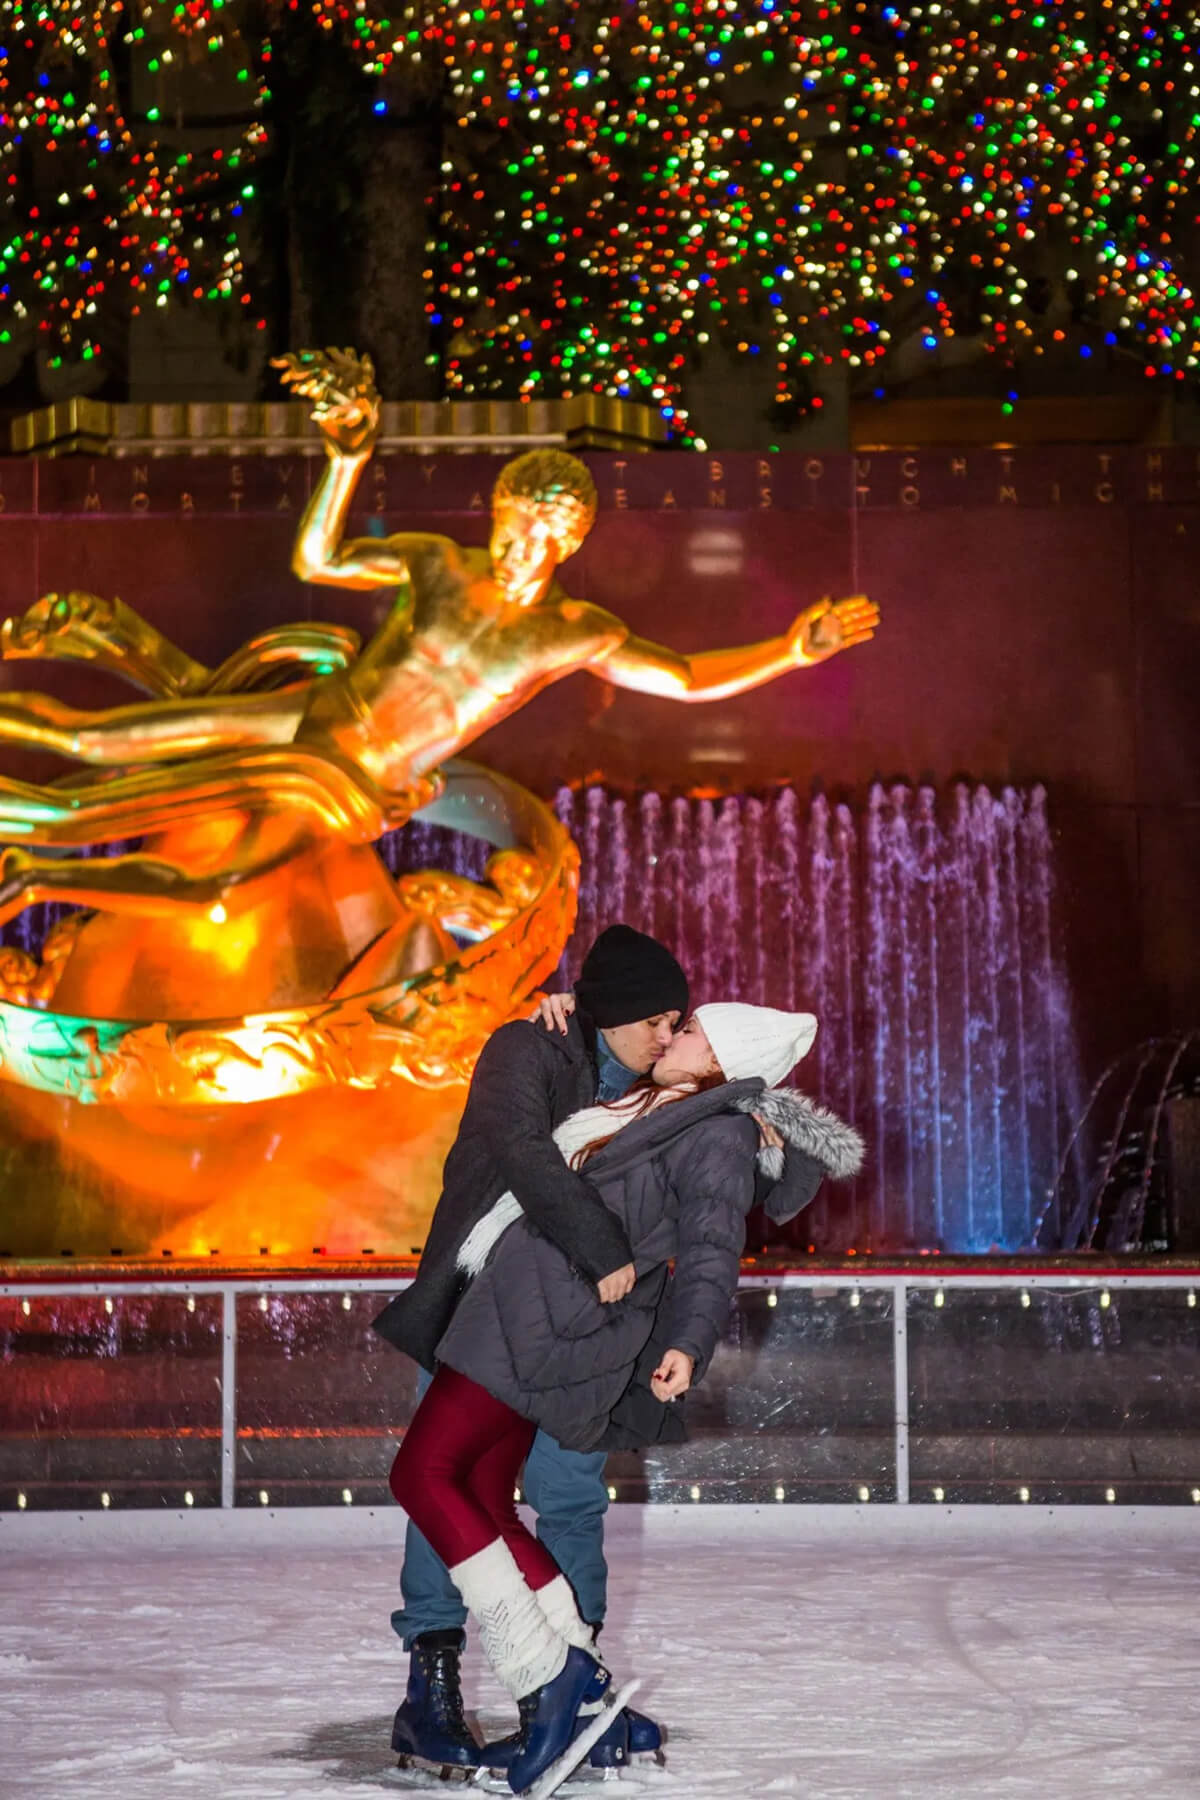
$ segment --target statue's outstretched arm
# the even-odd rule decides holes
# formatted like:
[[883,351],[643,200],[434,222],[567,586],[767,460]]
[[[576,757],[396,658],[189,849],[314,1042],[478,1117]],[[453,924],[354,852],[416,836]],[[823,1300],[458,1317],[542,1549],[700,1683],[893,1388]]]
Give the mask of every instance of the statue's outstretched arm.
[[303,670],[321,674],[348,666],[359,652],[360,636],[353,628],[318,622],[299,622],[276,627],[249,640],[214,670],[189,656],[119,598],[108,599],[83,591],[44,595],[23,614],[6,619],[0,629],[0,656],[5,660],[77,660],[91,663],[162,699],[237,692],[260,684],[265,676],[296,679]]
[[325,351],[301,351],[271,360],[281,371],[281,380],[298,396],[314,401],[312,415],[325,439],[327,463],[304,513],[293,550],[292,571],[303,581],[360,589],[397,586],[407,580],[407,566],[402,553],[392,541],[378,538],[346,539],[344,535],[352,498],[362,471],[372,454],[379,427],[380,405],[370,358],[331,348]]
[[589,665],[593,674],[630,690],[696,703],[720,700],[759,686],[790,670],[822,662],[842,650],[871,639],[880,610],[863,595],[833,603],[825,599],[801,614],[786,634],[754,644],[687,655],[632,635]]

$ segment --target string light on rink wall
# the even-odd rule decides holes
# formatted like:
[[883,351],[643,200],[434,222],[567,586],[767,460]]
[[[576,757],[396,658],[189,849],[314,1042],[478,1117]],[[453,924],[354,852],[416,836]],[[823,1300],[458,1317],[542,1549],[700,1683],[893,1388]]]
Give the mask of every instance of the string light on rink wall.
[[[1191,4],[1108,0],[1104,8],[1000,6],[978,0],[876,7],[865,0],[665,0],[545,7],[536,0],[422,1],[386,9],[370,0],[313,0],[312,13],[380,84],[368,125],[389,112],[389,92],[437,116],[443,156],[426,269],[431,330],[449,390],[463,395],[609,393],[652,403],[687,442],[683,381],[692,346],[712,343],[773,369],[777,406],[789,417],[820,408],[822,377],[835,365],[868,384],[886,383],[890,353],[903,344],[934,360],[959,339],[976,339],[1005,363],[1060,345],[1082,354],[1128,351],[1149,376],[1180,382],[1200,368],[1198,304],[1181,271],[1196,218],[1200,69]],[[0,1],[0,342],[36,328],[54,353],[95,357],[114,298],[157,309],[179,296],[253,315],[246,259],[262,159],[271,149],[272,34],[287,30],[288,6],[267,0],[261,41],[237,34],[224,0],[144,0],[135,12],[112,0]],[[182,149],[158,133],[181,105],[188,63],[219,58],[248,104],[221,146]],[[156,95],[145,119],[124,116],[113,62],[128,53]],[[40,179],[23,184],[18,172],[32,153]]]

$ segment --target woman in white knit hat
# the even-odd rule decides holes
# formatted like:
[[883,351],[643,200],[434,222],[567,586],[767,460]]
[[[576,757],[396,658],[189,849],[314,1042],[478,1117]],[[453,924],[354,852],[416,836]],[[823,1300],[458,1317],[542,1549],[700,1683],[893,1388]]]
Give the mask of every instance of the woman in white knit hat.
[[864,1153],[856,1132],[794,1091],[778,1088],[815,1039],[818,1021],[810,1014],[722,1002],[694,1012],[649,1075],[619,1100],[586,1108],[561,1124],[554,1138],[569,1165],[582,1169],[623,1225],[633,1249],[636,1284],[626,1298],[607,1306],[558,1246],[524,1220],[517,1195],[505,1195],[475,1224],[457,1251],[465,1291],[437,1348],[435,1378],[414,1416],[391,1471],[392,1492],[443,1560],[479,1626],[486,1654],[521,1709],[521,1729],[485,1758],[506,1769],[513,1792],[548,1795],[599,1738],[624,1729],[592,1637],[558,1566],[517,1517],[513,1490],[535,1430],[541,1428],[568,1448],[586,1450],[677,1440],[684,1435],[676,1400],[703,1374],[726,1321],[737,1283],[747,1213],[754,1202],[756,1163],[783,1153],[762,1148],[758,1120],[825,1175],[856,1174]]

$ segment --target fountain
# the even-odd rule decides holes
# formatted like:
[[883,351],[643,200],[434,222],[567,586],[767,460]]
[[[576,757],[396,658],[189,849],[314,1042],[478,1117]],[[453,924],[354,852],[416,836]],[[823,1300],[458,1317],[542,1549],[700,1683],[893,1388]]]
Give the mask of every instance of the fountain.
[[600,788],[559,792],[557,813],[580,847],[582,863],[578,918],[563,971],[569,980],[596,931],[619,917],[664,939],[689,969],[696,1001],[731,996],[816,1012],[822,1027],[799,1083],[860,1127],[870,1146],[869,1166],[851,1191],[820,1198],[798,1223],[794,1240],[826,1250],[904,1248],[983,1252],[1033,1244],[1079,1106],[1068,990],[1052,927],[1052,846],[1044,793],[956,786],[944,801],[929,787],[875,785],[862,815],[819,794],[806,807],[794,790],[720,800],[613,795]]

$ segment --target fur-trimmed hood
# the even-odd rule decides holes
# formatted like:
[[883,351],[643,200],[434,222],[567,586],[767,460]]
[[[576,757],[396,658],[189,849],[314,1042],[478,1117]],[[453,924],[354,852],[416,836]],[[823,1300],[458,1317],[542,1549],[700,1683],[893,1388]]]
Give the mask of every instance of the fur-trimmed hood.
[[[865,1156],[865,1143],[855,1128],[799,1092],[776,1088],[738,1096],[735,1109],[748,1114],[760,1114],[793,1147],[817,1162],[828,1176],[835,1179],[848,1179],[860,1172]],[[763,1146],[758,1153],[758,1166],[769,1179],[780,1180],[784,1168],[784,1151],[776,1146]]]

